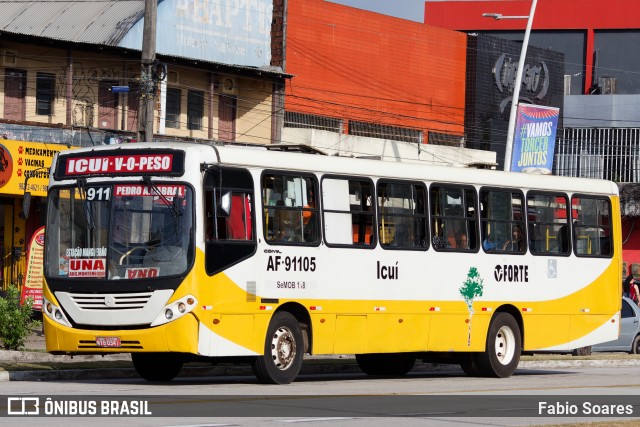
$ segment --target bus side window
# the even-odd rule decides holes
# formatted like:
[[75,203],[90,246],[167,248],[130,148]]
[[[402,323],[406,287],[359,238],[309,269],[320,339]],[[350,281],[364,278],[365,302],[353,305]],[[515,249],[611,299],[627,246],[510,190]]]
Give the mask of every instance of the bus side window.
[[432,223],[433,245],[436,250],[467,251],[476,251],[479,246],[477,212],[477,192],[472,188],[447,184],[434,183],[430,189],[431,219]]
[[612,250],[611,208],[609,199],[602,197],[580,196],[573,195],[571,205],[571,215],[574,220],[573,226],[574,249],[577,256],[598,257],[610,257],[613,255]]
[[379,180],[377,186],[378,228],[379,242],[384,249],[414,249],[425,250],[427,246],[426,226],[427,222],[426,199],[426,189],[422,183],[387,180]]
[[528,224],[530,249],[533,254],[544,255],[569,255],[570,249],[570,242],[568,222],[569,215],[568,208],[568,198],[565,194],[557,193],[546,193],[535,191],[530,191],[527,195],[527,218]]
[[481,228],[483,232],[483,246],[485,251],[518,254],[526,253],[527,243],[525,221],[523,214],[524,204],[524,198],[522,192],[515,190],[491,189],[481,189],[480,195],[481,215]]
[[[253,199],[253,186],[251,177],[248,171],[231,168],[224,168],[221,173],[216,170],[205,175],[204,208],[205,212],[204,225],[205,230],[204,237],[205,241],[242,240],[254,240],[253,229]],[[220,182],[227,183],[228,187],[222,186]]]
[[315,177],[309,174],[301,175],[288,172],[264,174],[262,178],[263,218],[265,240],[272,244],[316,245],[320,239],[318,231],[319,214],[315,197],[317,193],[317,182]]
[[359,247],[374,247],[377,241],[376,232],[374,227],[375,219],[373,184],[370,180],[342,178],[324,178],[322,182],[322,200],[325,238],[328,244]]

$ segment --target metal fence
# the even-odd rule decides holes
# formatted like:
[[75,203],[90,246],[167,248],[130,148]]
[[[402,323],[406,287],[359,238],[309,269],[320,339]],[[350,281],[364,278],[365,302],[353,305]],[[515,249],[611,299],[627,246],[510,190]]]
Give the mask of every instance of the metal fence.
[[554,174],[564,176],[599,178],[611,180],[620,183],[640,183],[640,128],[565,128],[562,133],[562,137],[557,141]]

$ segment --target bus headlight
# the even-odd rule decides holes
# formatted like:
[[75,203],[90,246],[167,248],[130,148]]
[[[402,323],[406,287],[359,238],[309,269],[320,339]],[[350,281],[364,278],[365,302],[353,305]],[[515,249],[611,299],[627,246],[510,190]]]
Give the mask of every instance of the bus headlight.
[[54,304],[50,301],[43,297],[43,305],[44,309],[43,312],[48,318],[57,323],[68,327],[72,327],[70,323],[64,314],[60,307]]
[[197,306],[197,300],[191,295],[187,295],[165,306],[151,324],[150,326],[158,326],[178,319],[190,312]]

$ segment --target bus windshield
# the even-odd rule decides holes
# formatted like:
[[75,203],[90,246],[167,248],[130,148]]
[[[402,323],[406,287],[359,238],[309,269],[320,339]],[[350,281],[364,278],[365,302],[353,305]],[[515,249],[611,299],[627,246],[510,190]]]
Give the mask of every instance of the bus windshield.
[[77,186],[52,188],[49,193],[45,275],[50,278],[119,280],[128,279],[145,279],[184,274],[191,263],[191,246],[193,238],[192,192],[188,185],[156,182],[148,179],[143,183],[121,183],[113,185],[88,185],[80,179]]

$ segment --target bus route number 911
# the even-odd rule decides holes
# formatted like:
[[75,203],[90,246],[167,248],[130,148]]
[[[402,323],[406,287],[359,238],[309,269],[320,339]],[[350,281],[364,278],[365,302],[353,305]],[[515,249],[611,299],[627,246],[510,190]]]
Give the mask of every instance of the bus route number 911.
[[316,268],[316,261],[315,257],[293,256],[294,257],[275,255],[270,255],[268,260],[267,271],[281,271],[283,270],[288,272],[292,271],[296,272],[313,272]]

